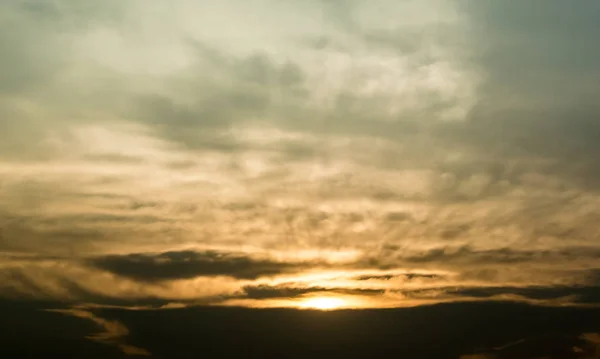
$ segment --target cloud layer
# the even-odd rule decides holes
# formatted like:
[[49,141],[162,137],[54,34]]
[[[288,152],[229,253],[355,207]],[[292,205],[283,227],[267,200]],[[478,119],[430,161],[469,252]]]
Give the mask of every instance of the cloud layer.
[[282,296],[301,297],[328,292],[363,297],[367,306],[400,306],[424,299],[414,293],[426,293],[429,301],[507,297],[525,300],[558,299],[572,303],[597,302],[597,260],[600,253],[599,196],[600,109],[597,104],[600,48],[595,42],[600,6],[592,2],[573,5],[556,0],[517,4],[448,0],[408,1],[309,1],[297,5],[268,0],[205,2],[92,1],[84,5],[68,0],[48,2],[19,1],[0,4],[0,96],[0,295],[41,297],[77,301],[140,303],[200,302],[257,304],[255,300]]

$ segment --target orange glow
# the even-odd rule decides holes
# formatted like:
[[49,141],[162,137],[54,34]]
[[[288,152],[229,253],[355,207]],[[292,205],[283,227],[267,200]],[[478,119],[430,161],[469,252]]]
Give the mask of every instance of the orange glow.
[[300,305],[301,308],[311,309],[326,310],[332,310],[339,309],[343,307],[347,306],[346,301],[340,298],[334,297],[312,297],[303,301]]

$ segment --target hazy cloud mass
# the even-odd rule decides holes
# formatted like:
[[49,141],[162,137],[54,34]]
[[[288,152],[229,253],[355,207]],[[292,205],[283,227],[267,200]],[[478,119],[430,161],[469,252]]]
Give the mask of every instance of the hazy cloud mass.
[[295,306],[309,296],[334,294],[353,307],[392,307],[461,300],[511,299],[543,304],[587,305],[600,303],[600,106],[597,99],[600,92],[600,2],[534,1],[405,0],[329,1],[223,0],[219,1],[9,0],[0,4],[0,297],[54,299],[78,303],[133,305],[207,303],[252,306]]

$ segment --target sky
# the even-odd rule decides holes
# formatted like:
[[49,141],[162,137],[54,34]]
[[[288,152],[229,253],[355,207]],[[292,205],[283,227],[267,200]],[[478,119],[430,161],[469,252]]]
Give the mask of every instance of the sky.
[[0,4],[0,298],[54,301],[92,306],[173,308],[201,305],[308,308],[394,308],[464,301],[515,301],[544,306],[596,306],[600,300],[600,105],[596,102],[600,89],[600,3],[592,1],[531,0],[526,2],[458,0],[309,0],[303,1],[247,0],[197,1],[128,0],[8,0]]

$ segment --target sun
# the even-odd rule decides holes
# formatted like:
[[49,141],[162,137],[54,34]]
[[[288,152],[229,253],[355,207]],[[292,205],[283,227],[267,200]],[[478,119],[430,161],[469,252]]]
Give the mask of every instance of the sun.
[[338,309],[342,307],[346,304],[344,300],[340,298],[332,297],[313,297],[305,300],[300,304],[300,307],[308,309],[331,310]]

